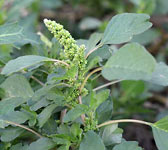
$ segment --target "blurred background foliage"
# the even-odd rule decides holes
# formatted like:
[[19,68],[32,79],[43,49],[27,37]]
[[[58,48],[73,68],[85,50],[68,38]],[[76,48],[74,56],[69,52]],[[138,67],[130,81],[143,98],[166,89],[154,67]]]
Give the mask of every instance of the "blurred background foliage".
[[[15,45],[0,45],[0,68],[2,68],[7,61],[22,55],[32,54],[45,56],[54,58],[57,57],[58,43],[47,30],[44,26],[43,21],[44,18],[55,20],[64,25],[65,28],[68,29],[75,39],[79,39],[78,43],[86,43],[86,41],[90,36],[93,38],[97,36],[92,33],[97,32],[103,32],[108,22],[115,14],[127,12],[136,13],[146,13],[150,15],[153,26],[151,29],[146,32],[134,37],[132,41],[143,44],[147,49],[150,52],[155,56],[158,62],[162,61],[168,64],[168,0],[0,0],[0,25],[7,24],[13,22],[18,22],[24,29],[25,36],[24,40],[14,44]],[[121,83],[110,87],[113,100],[113,119],[128,118],[132,118],[144,120],[145,119],[155,121],[168,114],[168,89],[164,87],[140,81],[122,81]],[[136,125],[125,125],[126,131],[125,138],[131,140],[138,140],[141,145],[147,150],[155,150],[155,145],[151,134],[148,128],[140,125]],[[95,76],[89,82],[95,87],[107,82],[103,78],[97,81]],[[44,70],[35,73],[43,82],[46,76]],[[117,50],[119,45],[114,45],[110,47],[112,51]],[[47,52],[46,43],[52,50],[49,56]],[[32,87],[38,90],[38,86],[32,80]],[[4,82],[5,77],[0,75],[0,83]],[[0,89],[0,98],[4,95],[3,90]],[[51,42],[43,36],[44,35],[50,38]],[[44,45],[42,50],[39,45]],[[110,115],[107,109],[107,115]]]

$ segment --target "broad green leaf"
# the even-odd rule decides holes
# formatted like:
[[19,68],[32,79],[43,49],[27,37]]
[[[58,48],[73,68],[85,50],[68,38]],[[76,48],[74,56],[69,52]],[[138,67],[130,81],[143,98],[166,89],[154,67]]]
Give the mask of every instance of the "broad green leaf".
[[9,127],[5,129],[2,129],[4,130],[0,132],[2,132],[1,137],[1,141],[5,142],[9,142],[12,141],[21,135],[25,130],[21,128],[15,127]]
[[110,98],[101,104],[100,105],[96,110],[98,121],[99,125],[100,124],[111,119],[113,110],[113,100],[112,102],[111,98]]
[[165,86],[168,86],[168,75],[167,77],[168,73],[168,66],[165,64],[161,62],[157,64],[156,67],[155,71],[152,73],[152,76],[150,80],[145,80],[149,82],[150,82],[154,84]]
[[147,51],[144,47],[136,43],[129,43],[131,44],[127,44],[120,48],[107,62],[103,68],[102,73],[103,76],[108,80],[122,79],[129,80],[142,80],[149,79],[151,75],[155,68],[156,62],[152,55],[149,53]]
[[12,73],[20,71],[26,68],[28,68],[37,64],[44,62],[51,61],[56,61],[54,60],[46,57],[34,55],[28,55],[26,56],[21,56],[15,59],[8,62],[3,69],[1,73],[1,74],[8,75],[12,74]]
[[[18,124],[22,124],[23,123],[29,119],[29,118],[30,117],[25,114],[19,111],[12,111],[5,114],[1,115],[0,116],[0,120],[4,120],[5,121],[3,122],[8,121],[14,122]],[[5,127],[9,125],[10,124],[6,124]]]
[[29,43],[33,45],[39,45],[40,43],[40,37],[36,34],[29,31],[23,30],[24,34],[22,38],[23,39],[14,43],[15,46],[20,48],[22,46],[26,44],[30,44]]
[[5,99],[1,101],[0,102],[0,115],[6,114],[10,112],[14,111],[14,109],[27,101],[27,99],[21,98],[12,98],[8,99]]
[[146,14],[141,14],[127,13],[123,13],[125,14],[120,14],[113,17],[109,23],[104,33],[101,43],[106,44],[119,44],[127,42],[131,40],[133,36],[141,33],[150,28],[153,25],[148,21],[150,18],[150,16]]
[[7,78],[0,86],[3,90],[4,89],[6,96],[7,97],[18,97],[27,98],[32,97],[34,93],[29,83],[26,78],[22,75],[16,74],[17,75],[13,75]]
[[80,104],[78,105],[74,108],[72,109],[64,116],[63,121],[66,122],[73,121],[79,117],[81,115],[87,113],[88,109],[88,106],[87,106],[83,104]]
[[121,143],[122,139],[122,131],[123,133],[122,129],[118,128],[118,124],[114,124],[112,125],[106,126],[103,130],[101,134],[102,139],[104,144],[106,145],[104,146],[109,146],[114,144],[118,144]]
[[168,116],[165,117],[153,124],[151,125],[154,127],[164,131],[168,133]]
[[11,23],[9,24],[5,24],[1,26],[0,27],[0,45],[3,44],[12,44],[18,41],[22,40],[23,32],[22,34],[23,28],[18,25],[18,23]]
[[80,146],[79,150],[104,150],[106,149],[104,144],[103,143],[103,142],[99,135],[98,136],[95,132],[91,131],[88,131],[84,136],[84,138],[81,143]]
[[82,135],[82,131],[84,131],[80,128],[80,124],[79,123],[76,123],[72,124],[72,125],[70,129],[70,132],[73,137],[77,138],[78,141],[80,137],[81,139]]
[[53,142],[51,142],[53,141],[47,138],[40,138],[40,139],[30,144],[27,150],[50,150],[55,147],[55,143]]
[[140,44],[145,45],[152,43],[154,41],[159,38],[160,34],[156,29],[152,29],[148,30],[145,32],[141,34],[134,36],[132,40],[130,41],[132,42],[136,42]]
[[106,100],[107,100],[108,96],[109,98],[110,90],[106,89],[107,90],[103,90],[97,93],[93,94],[93,98],[92,98],[90,103],[90,107],[94,110],[101,104]]
[[35,111],[31,111],[29,106],[28,105],[24,105],[23,107],[22,105],[21,111],[28,116],[28,123],[30,127],[34,126],[36,123],[37,117],[37,113]]
[[100,61],[105,60],[106,60],[112,56],[112,53],[109,46],[107,45],[103,45],[103,46],[97,49],[97,50],[90,54],[88,59],[89,61],[96,57],[97,56],[99,56],[101,58]]
[[158,150],[167,150],[168,148],[168,141],[167,143],[168,136],[168,132],[166,132],[163,130],[154,126],[153,125],[152,129],[154,137],[155,142],[157,146]]
[[131,141],[129,142],[125,141],[121,143],[122,144],[117,145],[112,149],[115,150],[142,150],[142,148],[138,146],[138,143],[136,142]]
[[102,36],[102,33],[95,33],[91,34],[91,35],[89,39],[86,44],[84,43],[82,43],[86,45],[85,55],[86,54],[91,50],[96,47],[97,43],[101,40]]
[[12,150],[27,150],[28,146],[29,145],[24,145],[21,143],[14,145],[9,149]]
[[48,106],[38,115],[39,128],[40,127],[41,128],[47,121],[50,117],[51,117],[52,113],[57,106],[56,104],[52,104]]

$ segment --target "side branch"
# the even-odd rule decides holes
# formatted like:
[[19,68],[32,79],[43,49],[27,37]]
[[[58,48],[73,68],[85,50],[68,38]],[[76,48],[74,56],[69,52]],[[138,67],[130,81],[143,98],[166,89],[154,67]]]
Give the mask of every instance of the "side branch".
[[102,70],[102,67],[100,67],[96,69],[89,73],[83,82],[80,88],[80,92],[81,94],[82,90],[84,87],[87,81],[91,75]]
[[28,128],[25,126],[18,124],[17,123],[5,120],[3,121],[7,124],[14,125],[14,126],[22,128],[34,134],[40,138],[44,137],[35,131],[29,128]]
[[125,123],[123,122],[127,123],[131,122],[132,123],[145,124],[143,125],[151,126],[152,124],[152,123],[144,121],[132,119],[123,119],[119,120],[114,120],[103,123],[97,126],[97,128],[98,128],[112,124],[121,123]]

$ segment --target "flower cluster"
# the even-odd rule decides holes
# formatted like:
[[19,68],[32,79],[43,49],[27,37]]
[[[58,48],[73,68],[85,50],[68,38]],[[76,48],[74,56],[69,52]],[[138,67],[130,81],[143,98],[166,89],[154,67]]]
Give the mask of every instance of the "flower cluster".
[[72,61],[79,48],[75,41],[67,30],[64,29],[63,26],[58,23],[54,22],[56,21],[47,20],[49,19],[44,19],[44,22],[49,31],[50,31],[59,42],[64,48],[65,57],[71,61]]
[[[69,84],[73,87],[68,89],[71,90],[67,93],[69,93],[66,99],[69,104],[73,104],[74,106],[74,101],[76,101],[77,100],[80,93],[79,89],[84,79],[84,77],[87,61],[85,58],[84,51],[85,51],[85,47],[84,45],[78,46],[75,41],[67,30],[64,29],[63,26],[58,23],[55,23],[57,22],[46,19],[44,19],[44,22],[49,31],[50,31],[63,47],[63,53],[61,53],[61,57],[64,58],[65,61],[70,64],[70,67],[67,69],[71,69],[75,66],[73,65],[77,66],[76,76],[74,77],[70,77],[68,83]],[[82,92],[83,94],[83,91]],[[86,94],[86,91],[85,92]]]

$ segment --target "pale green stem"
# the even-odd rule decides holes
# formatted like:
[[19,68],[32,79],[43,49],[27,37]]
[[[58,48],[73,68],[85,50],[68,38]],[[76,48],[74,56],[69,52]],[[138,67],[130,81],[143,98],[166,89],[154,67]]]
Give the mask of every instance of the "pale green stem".
[[119,123],[130,123],[128,122],[134,123],[143,124],[149,126],[153,125],[152,124],[152,123],[140,120],[130,119],[122,119],[120,120],[114,120],[103,123],[97,126],[98,128],[109,125]]

